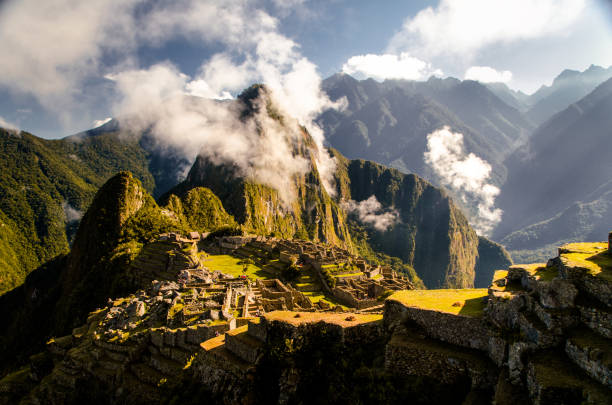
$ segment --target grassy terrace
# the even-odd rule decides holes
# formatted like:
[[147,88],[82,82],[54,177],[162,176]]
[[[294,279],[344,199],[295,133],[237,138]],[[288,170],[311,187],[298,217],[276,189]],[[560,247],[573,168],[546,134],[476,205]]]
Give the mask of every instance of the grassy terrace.
[[301,270],[300,276],[296,279],[294,284],[296,289],[301,292],[306,296],[314,303],[322,301],[332,306],[340,305],[343,309],[348,309],[342,305],[332,297],[325,295],[319,282],[318,277],[313,269],[306,267]]
[[[202,263],[212,271],[218,270],[223,273],[238,277],[244,274],[242,264],[238,264],[242,259],[227,255],[211,255]],[[249,278],[256,279],[270,278],[270,275],[264,271],[257,264],[249,264],[246,274]]]
[[536,280],[545,281],[550,281],[554,278],[558,276],[558,270],[553,267],[547,267],[545,263],[533,263],[531,264],[518,264],[510,266],[510,269],[516,269],[523,270],[527,272],[533,276]]
[[481,317],[485,306],[483,298],[488,295],[487,289],[442,289],[438,290],[409,290],[399,291],[391,295],[388,299],[396,301],[406,306],[428,310],[444,312],[452,314],[473,317]]
[[585,268],[590,275],[601,278],[608,281],[612,281],[612,257],[607,250],[607,243],[603,242],[597,243],[573,243],[565,245],[560,248],[561,258],[564,262],[564,265],[568,267],[576,267]]
[[268,322],[277,321],[283,321],[295,326],[308,323],[324,322],[330,324],[338,325],[342,327],[350,327],[363,324],[382,321],[383,315],[381,314],[362,314],[340,313],[300,312],[286,311],[275,311],[262,315]]

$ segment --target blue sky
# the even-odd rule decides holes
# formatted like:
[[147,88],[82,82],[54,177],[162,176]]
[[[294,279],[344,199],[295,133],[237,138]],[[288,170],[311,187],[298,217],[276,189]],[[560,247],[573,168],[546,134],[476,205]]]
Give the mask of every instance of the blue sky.
[[565,68],[584,70],[591,64],[612,65],[612,29],[609,3],[602,0],[451,0],[429,1],[281,0],[229,0],[222,2],[202,0],[46,0],[8,0],[0,5],[0,51],[4,56],[0,69],[0,124],[17,127],[45,137],[61,137],[92,127],[94,122],[145,107],[147,98],[171,96],[178,92],[216,98],[232,96],[253,82],[269,81],[294,115],[306,120],[327,104],[313,88],[324,78],[341,70],[360,78],[425,80],[432,75],[505,82],[512,88],[530,92],[548,83]]

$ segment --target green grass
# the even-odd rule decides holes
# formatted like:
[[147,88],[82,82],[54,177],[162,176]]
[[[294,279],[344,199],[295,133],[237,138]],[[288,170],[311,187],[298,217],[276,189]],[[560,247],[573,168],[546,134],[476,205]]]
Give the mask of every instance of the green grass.
[[601,278],[608,281],[612,281],[612,257],[607,250],[607,243],[571,243],[573,244],[564,245],[561,250],[565,252],[561,254],[561,258],[566,260],[567,267],[579,267],[586,268],[589,274],[595,277]]
[[511,266],[511,268],[519,268],[524,270],[533,276],[536,280],[545,281],[550,281],[558,276],[558,271],[556,267],[547,267],[546,263],[533,263],[531,264],[519,264]]
[[306,291],[302,293],[306,296],[314,303],[322,301],[332,306],[339,306],[346,310],[350,309],[343,305],[333,298],[326,295],[321,291]]
[[[299,312],[300,316],[296,318],[297,312],[289,311],[275,311],[264,314],[264,316],[269,322],[276,321],[286,322],[298,327],[300,324],[323,322],[338,325],[342,327],[349,327],[376,322],[382,322],[382,314],[358,314],[336,313],[308,312]],[[350,317],[351,320],[346,319]]]
[[243,265],[238,263],[243,259],[227,255],[210,255],[207,260],[202,263],[212,271],[218,270],[225,274],[228,274],[237,277],[246,274],[248,278],[259,279],[265,279],[270,278],[269,274],[256,264],[249,264],[246,273],[243,273]]
[[387,299],[396,301],[410,307],[432,310],[470,317],[482,317],[485,304],[483,299],[488,293],[487,289],[442,289],[438,290],[407,290],[396,292]]
[[359,272],[355,272],[357,273],[339,274],[334,274],[333,276],[337,278],[349,277],[362,275],[365,273]]

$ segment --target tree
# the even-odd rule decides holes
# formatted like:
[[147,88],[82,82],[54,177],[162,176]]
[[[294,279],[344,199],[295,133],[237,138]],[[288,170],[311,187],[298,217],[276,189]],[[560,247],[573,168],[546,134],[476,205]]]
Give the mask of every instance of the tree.
[[250,257],[242,259],[237,263],[240,265],[242,265],[242,271],[245,276],[249,268],[248,267],[249,265],[253,265],[255,264],[252,258]]

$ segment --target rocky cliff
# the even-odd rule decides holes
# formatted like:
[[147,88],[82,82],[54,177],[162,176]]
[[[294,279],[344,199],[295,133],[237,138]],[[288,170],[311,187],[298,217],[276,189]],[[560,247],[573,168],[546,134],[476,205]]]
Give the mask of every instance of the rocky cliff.
[[502,247],[476,235],[464,216],[447,194],[414,174],[406,175],[395,169],[387,168],[372,162],[360,160],[347,160],[335,151],[338,167],[336,183],[340,199],[362,201],[374,196],[384,207],[396,209],[399,213],[399,217],[389,229],[382,231],[369,227],[370,242],[375,249],[404,260],[413,266],[428,287],[433,288],[439,287],[462,288],[474,286],[475,278],[488,277],[495,268],[502,268],[510,264],[507,253]]

